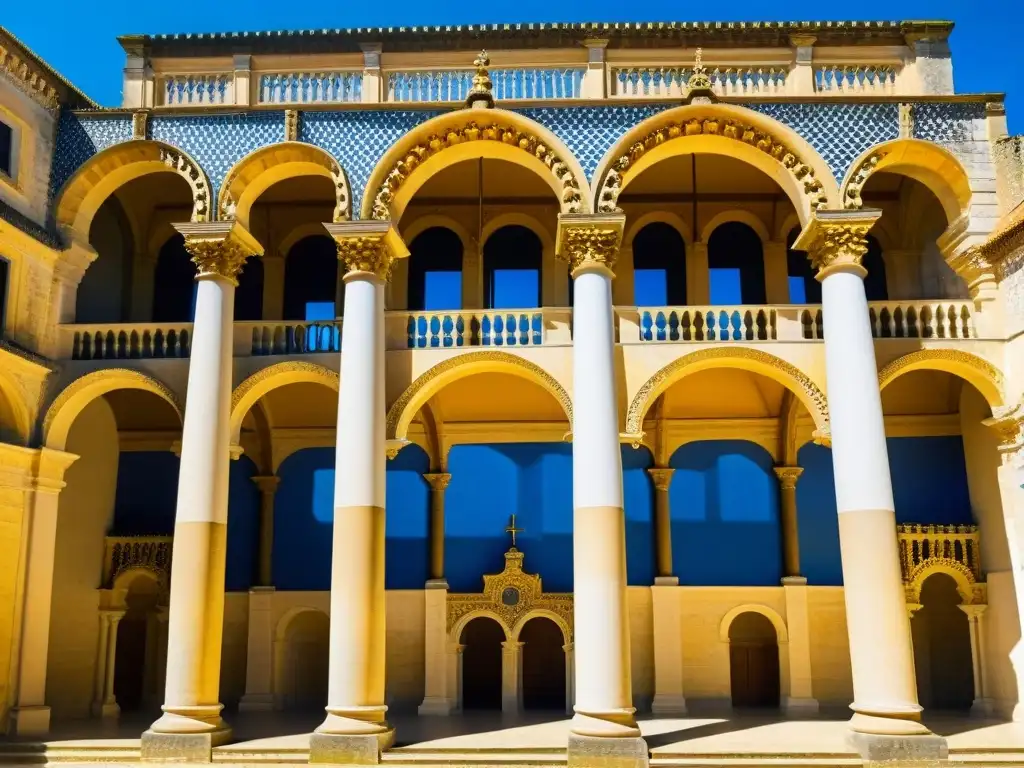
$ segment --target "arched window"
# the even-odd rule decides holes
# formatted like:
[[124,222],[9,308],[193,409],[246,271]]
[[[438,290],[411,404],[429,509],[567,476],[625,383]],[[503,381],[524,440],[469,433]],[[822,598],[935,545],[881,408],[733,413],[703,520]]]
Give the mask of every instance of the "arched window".
[[314,235],[302,239],[292,247],[286,257],[284,287],[283,319],[308,321],[333,320],[341,314],[341,308],[336,306],[338,267],[337,247],[333,239],[325,235]]
[[634,300],[637,307],[686,305],[685,243],[677,230],[666,223],[656,222],[644,227],[633,239],[634,289]]
[[183,235],[177,234],[167,240],[160,250],[154,274],[153,323],[190,322],[194,319],[197,284],[195,280],[196,268],[185,248]]
[[815,276],[815,271],[806,252],[793,250],[793,245],[799,234],[799,230],[794,228],[787,237],[787,270],[789,294],[789,302],[793,304],[820,304],[822,300],[821,285]]
[[540,307],[541,303],[542,244],[538,236],[528,228],[517,225],[510,225],[499,229],[490,236],[484,246],[483,254],[485,307],[491,309],[514,309]]
[[740,222],[727,222],[716,228],[708,240],[708,252],[710,300],[711,305],[766,304],[766,292],[762,243],[755,231],[747,225]]
[[883,259],[881,246],[873,236],[867,235],[867,241],[868,249],[862,261],[862,266],[868,271],[865,280],[865,291],[868,301],[888,301],[888,296],[885,263]]
[[442,227],[433,227],[422,232],[412,241],[408,266],[408,310],[416,311],[452,310],[462,307],[462,271],[463,247],[460,239],[452,230]]

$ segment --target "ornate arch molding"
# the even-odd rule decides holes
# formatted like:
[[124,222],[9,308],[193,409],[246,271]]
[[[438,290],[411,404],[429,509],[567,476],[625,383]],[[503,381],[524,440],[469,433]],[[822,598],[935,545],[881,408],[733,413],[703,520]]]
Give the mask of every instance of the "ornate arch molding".
[[644,170],[660,160],[682,154],[708,153],[728,155],[749,163],[770,176],[782,186],[798,211],[802,223],[806,223],[812,211],[820,207],[837,207],[840,200],[838,186],[826,162],[808,143],[793,130],[765,115],[737,105],[712,104],[683,106],[652,116],[629,131],[609,150],[598,166],[593,183],[593,198],[598,212],[607,213],[618,211],[618,198],[623,189]]
[[730,642],[729,632],[731,625],[736,618],[744,613],[757,613],[766,617],[772,624],[776,632],[778,645],[788,643],[788,631],[785,621],[777,611],[768,606],[750,603],[734,607],[722,619],[719,629],[719,637],[721,641],[726,643]]
[[303,175],[311,175],[329,178],[334,186],[335,196],[335,207],[332,221],[337,222],[351,220],[351,194],[347,175],[341,165],[330,153],[316,146],[302,142],[286,141],[263,147],[252,152],[237,163],[229,172],[220,188],[217,207],[219,218],[223,220],[237,219],[248,228],[250,209],[261,194],[278,182]]
[[151,173],[172,171],[185,180],[191,189],[193,200],[191,222],[209,221],[213,219],[211,186],[208,177],[199,164],[183,150],[162,142],[150,140],[133,140],[109,147],[89,159],[65,184],[57,196],[56,219],[58,225],[71,230],[79,241],[87,242],[91,221],[101,204],[117,189],[132,180]]
[[933,370],[949,373],[965,380],[977,389],[986,400],[992,409],[1005,404],[1004,394],[1003,375],[997,368],[985,359],[975,355],[957,350],[943,349],[924,349],[899,357],[885,365],[878,374],[880,391],[901,375],[919,370]]
[[43,445],[54,450],[64,450],[70,429],[78,415],[96,398],[119,389],[136,389],[151,392],[172,406],[180,419],[183,419],[184,409],[178,397],[167,385],[153,377],[135,370],[114,368],[96,371],[74,381],[63,390],[51,404],[45,416],[43,426]]
[[582,167],[562,141],[546,128],[524,116],[502,109],[462,110],[436,117],[415,128],[386,153],[370,175],[363,198],[361,219],[398,220],[412,196],[429,178],[441,170],[465,159],[488,158],[510,161],[530,170],[544,180],[556,195],[562,213],[587,213],[593,210],[590,192]]
[[978,582],[970,567],[952,558],[929,558],[918,564],[907,576],[905,585],[906,601],[910,604],[920,606],[921,594],[925,581],[934,574],[943,574],[952,578],[965,605],[987,603],[986,584]]
[[243,421],[253,406],[264,396],[275,389],[294,383],[315,383],[322,384],[336,391],[340,391],[340,378],[338,373],[321,365],[298,361],[288,361],[266,367],[251,375],[238,385],[232,393],[230,417],[230,431],[232,445],[238,445]]
[[874,146],[863,153],[854,161],[842,183],[841,196],[843,208],[855,209],[863,207],[862,193],[865,185],[873,174],[884,171],[905,175],[925,185],[936,195],[947,217],[947,222],[950,226],[969,211],[972,193],[968,174],[958,159],[943,147],[928,141],[907,138],[890,141]]
[[794,366],[778,357],[762,351],[745,347],[730,348],[707,348],[686,355],[673,361],[658,371],[637,391],[628,408],[626,419],[626,432],[638,444],[643,434],[643,423],[647,412],[656,399],[671,386],[688,375],[711,368],[732,367],[764,375],[787,387],[806,407],[815,423],[816,440],[827,441],[830,435],[829,417],[826,397],[820,388],[807,376]]
[[561,405],[571,427],[572,421],[572,401],[567,391],[551,374],[533,362],[509,353],[495,350],[461,354],[438,363],[417,378],[392,405],[387,414],[386,433],[388,440],[406,440],[410,423],[423,404],[450,382],[476,373],[487,372],[509,373],[536,383],[550,393]]

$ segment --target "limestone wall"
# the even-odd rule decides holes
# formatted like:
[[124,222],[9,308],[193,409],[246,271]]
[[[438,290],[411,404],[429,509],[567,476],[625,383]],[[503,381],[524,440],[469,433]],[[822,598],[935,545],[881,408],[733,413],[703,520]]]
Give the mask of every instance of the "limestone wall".
[[822,707],[831,705],[844,706],[853,700],[852,679],[843,592],[842,587],[808,587],[808,611],[813,694]]

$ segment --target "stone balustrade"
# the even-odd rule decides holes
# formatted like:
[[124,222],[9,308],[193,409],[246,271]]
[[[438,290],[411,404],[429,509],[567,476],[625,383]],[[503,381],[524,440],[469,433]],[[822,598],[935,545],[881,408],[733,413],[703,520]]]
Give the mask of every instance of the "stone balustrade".
[[[494,98],[500,100],[552,100],[581,98],[584,68],[559,68],[523,67],[523,68],[490,69]],[[457,102],[465,100],[470,91],[475,70],[469,69],[443,69],[439,70],[389,71],[386,77],[386,100],[396,102]]]
[[906,302],[890,301],[886,302],[870,302],[869,307],[872,335],[877,338],[922,338],[967,339],[979,338],[972,317],[973,303],[969,301],[910,301]]
[[165,106],[215,106],[235,104],[234,81],[233,75],[229,73],[194,73],[186,74],[167,75],[162,78],[161,104]]
[[112,587],[118,576],[127,571],[135,569],[143,569],[153,572],[165,585],[169,579],[173,537],[169,536],[107,536],[105,540],[102,574],[102,583],[107,588]]
[[570,323],[572,309],[564,308],[512,310],[475,310],[424,312],[388,312],[385,328],[387,349],[423,349],[473,347],[518,347],[571,342]]
[[75,360],[113,360],[159,358],[184,358],[190,355],[192,323],[176,324],[90,324],[61,326],[61,358]]
[[909,583],[915,576],[915,572],[930,561],[953,561],[968,569],[976,581],[982,581],[980,561],[979,538],[978,526],[973,525],[902,524],[897,526],[900,565],[904,582]]
[[[611,77],[613,97],[670,97],[680,98],[687,92],[687,83],[693,72],[692,67],[636,66],[615,68]],[[777,66],[708,67],[713,92],[719,96],[770,96],[787,94],[788,67]]]
[[324,104],[359,103],[362,99],[363,74],[361,70],[342,70],[338,71],[285,72],[263,73],[259,75],[257,90],[257,103],[290,105],[295,104]]
[[295,355],[332,352],[339,352],[341,348],[341,320],[311,322],[287,321],[235,322],[235,356]]
[[891,95],[897,93],[897,80],[900,72],[895,65],[883,64],[832,64],[815,67],[814,79],[815,91],[819,93],[841,96],[854,95]]

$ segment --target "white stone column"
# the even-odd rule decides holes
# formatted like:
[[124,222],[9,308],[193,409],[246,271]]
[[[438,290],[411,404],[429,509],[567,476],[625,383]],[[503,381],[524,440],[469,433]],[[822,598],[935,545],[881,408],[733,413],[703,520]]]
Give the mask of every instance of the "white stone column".
[[116,701],[114,686],[116,667],[116,655],[119,625],[125,614],[125,611],[110,611],[107,616],[109,628],[107,634],[105,675],[102,706],[100,714],[105,718],[116,718],[120,713],[120,709]]
[[521,708],[522,648],[524,644],[518,641],[509,640],[502,642],[502,687],[501,708],[503,714],[517,714]]
[[185,238],[185,246],[197,266],[198,288],[183,431],[174,534],[174,556],[171,570],[167,672],[162,715],[141,737],[143,759],[173,759],[200,762],[210,762],[212,748],[230,738],[230,730],[221,717],[222,705],[219,701],[220,667],[224,609],[230,443],[229,426],[233,360],[233,309],[237,277],[246,258],[263,250],[257,241],[240,225],[231,221],[174,225]]
[[330,623],[330,651],[327,716],[310,738],[311,763],[376,764],[395,736],[385,717],[385,591],[384,587],[385,499],[384,291],[394,258],[409,255],[389,222],[363,221],[324,225],[337,243],[339,263],[345,274],[345,298],[340,375],[343,382],[339,395],[337,431]]
[[16,607],[15,626],[18,633],[17,656],[12,662],[13,667],[11,696],[13,705],[8,715],[8,732],[18,736],[41,735],[49,731],[50,710],[45,701],[49,636],[59,493],[64,486],[64,473],[79,456],[42,447],[36,457],[35,476],[26,504],[28,515],[24,555],[26,563],[23,596]]
[[98,617],[99,625],[99,632],[94,674],[93,699],[90,709],[93,716],[98,717],[104,717],[103,706],[105,696],[106,676],[106,669],[108,661],[108,648],[110,629],[110,610],[100,609]]
[[983,651],[984,646],[983,642],[982,621],[983,615],[988,606],[984,604],[970,604],[957,606],[968,616],[971,648],[974,696],[971,708],[971,715],[986,717],[992,715],[992,708],[985,694]]
[[932,734],[920,721],[910,629],[898,556],[895,516],[873,339],[871,335],[863,279],[866,273],[860,262],[867,250],[866,235],[882,213],[877,210],[818,211],[802,232],[794,247],[808,252],[822,282],[826,373],[845,600],[854,688],[850,741],[865,760],[938,759],[946,754],[945,740]]
[[595,765],[595,761],[618,766],[647,766],[649,752],[637,726],[632,700],[622,479],[611,285],[614,263],[623,233],[624,215],[560,214],[558,225],[558,255],[570,264],[574,281],[573,413],[574,595],[576,678],[576,704],[568,744],[568,767]]

